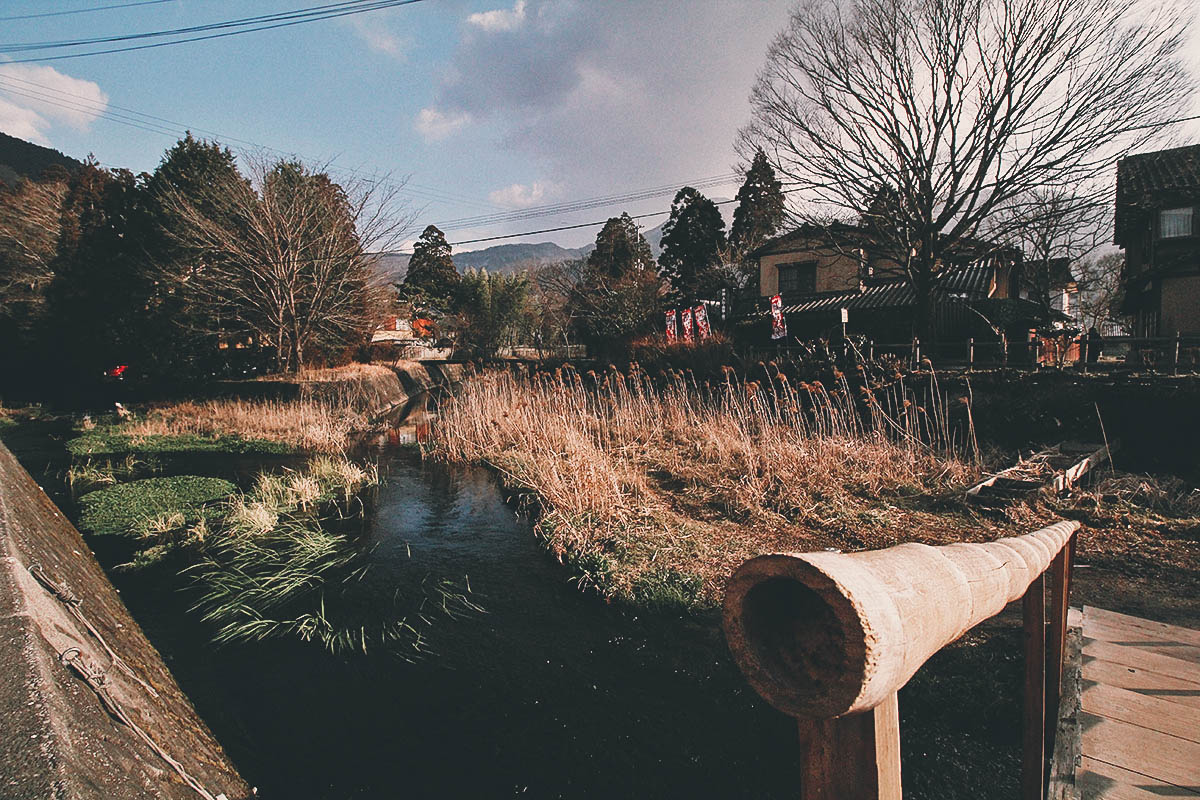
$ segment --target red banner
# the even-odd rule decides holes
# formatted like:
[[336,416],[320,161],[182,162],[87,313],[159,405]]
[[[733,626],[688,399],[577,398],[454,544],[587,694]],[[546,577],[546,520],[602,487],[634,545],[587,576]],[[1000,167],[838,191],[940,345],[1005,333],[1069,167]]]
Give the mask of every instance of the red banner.
[[772,330],[771,339],[777,339],[786,338],[787,334],[786,323],[782,310],[781,295],[777,294],[770,298],[770,305],[772,321]]
[[689,343],[693,341],[693,325],[692,310],[689,307],[681,312],[681,316],[683,335],[683,340]]
[[705,304],[695,306],[694,313],[696,328],[699,340],[703,341],[710,337],[711,331]]
[[676,315],[676,310],[668,310],[666,313],[666,339],[669,344],[674,344],[677,340]]

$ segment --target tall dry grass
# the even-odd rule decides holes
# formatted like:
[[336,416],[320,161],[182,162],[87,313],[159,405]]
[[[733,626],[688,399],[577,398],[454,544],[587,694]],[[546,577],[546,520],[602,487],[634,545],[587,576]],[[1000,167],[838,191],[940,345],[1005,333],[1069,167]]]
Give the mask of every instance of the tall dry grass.
[[489,373],[471,382],[443,408],[429,447],[432,454],[446,460],[489,463],[502,472],[510,484],[533,491],[542,509],[539,528],[559,557],[591,564],[584,577],[610,594],[637,599],[640,582],[665,570],[700,578],[708,599],[714,599],[725,574],[745,556],[764,549],[763,528],[818,527],[835,515],[861,512],[889,497],[940,494],[962,486],[977,474],[969,429],[969,405],[947,403],[934,384],[919,392],[899,381],[854,392],[845,376],[837,373],[830,389],[818,383],[792,387],[781,374],[768,383],[739,381],[729,372],[721,384],[700,386],[682,374],[656,386],[638,372],[581,375],[569,370],[554,376],[517,377],[509,373]]
[[344,452],[352,432],[369,428],[370,421],[367,412],[350,405],[322,399],[271,400],[216,399],[205,401],[187,401],[149,409],[144,415],[125,424],[120,431],[131,437],[162,435],[193,435],[209,437],[229,435],[282,442],[301,451],[335,454]]

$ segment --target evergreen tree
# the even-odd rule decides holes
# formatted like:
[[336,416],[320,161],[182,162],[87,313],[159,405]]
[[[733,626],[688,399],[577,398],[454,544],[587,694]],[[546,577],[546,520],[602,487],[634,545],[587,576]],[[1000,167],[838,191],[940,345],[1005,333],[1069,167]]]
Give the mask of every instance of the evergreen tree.
[[650,332],[658,318],[661,282],[655,269],[653,256],[648,244],[629,215],[624,213],[619,217],[610,218],[597,236],[596,246],[583,266],[581,279],[571,292],[569,304],[577,333],[593,355],[603,357],[618,356],[633,338]]
[[403,293],[410,297],[421,296],[444,303],[452,296],[460,280],[451,255],[451,247],[447,242],[443,233],[436,226],[428,225],[414,245],[413,252],[402,287]]
[[653,269],[654,260],[650,247],[627,212],[618,217],[610,218],[597,236],[595,249],[588,255],[585,280],[597,281],[605,279],[616,280],[634,271]]
[[735,209],[729,235],[729,245],[739,259],[775,234],[785,219],[785,204],[781,185],[763,150],[757,149],[744,181],[736,196],[737,205]]
[[669,280],[671,288],[670,301],[676,304],[689,306],[701,299],[708,299],[721,288],[717,272],[725,239],[724,221],[715,203],[692,187],[683,187],[675,196],[668,221],[663,226],[661,263],[663,276]]

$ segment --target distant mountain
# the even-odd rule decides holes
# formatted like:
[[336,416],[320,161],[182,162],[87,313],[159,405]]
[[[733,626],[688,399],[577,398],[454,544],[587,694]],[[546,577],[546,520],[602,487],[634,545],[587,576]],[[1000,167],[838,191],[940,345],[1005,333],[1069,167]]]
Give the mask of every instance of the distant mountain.
[[[586,257],[595,246],[590,244],[579,248],[564,248],[552,242],[504,244],[478,250],[453,254],[454,262],[460,273],[470,269],[484,269],[492,273],[514,273],[538,266]],[[381,268],[390,281],[401,281],[406,273],[410,254],[389,253],[380,256]]]
[[454,261],[460,271],[470,268],[479,269],[486,269],[490,272],[515,272],[540,265],[578,259],[586,256],[595,247],[591,244],[581,248],[564,248],[552,242],[504,244],[479,250],[454,254]]
[[83,166],[81,162],[56,150],[32,143],[0,132],[0,182],[10,186],[15,185],[20,177],[37,178],[47,167],[58,166],[72,173]]

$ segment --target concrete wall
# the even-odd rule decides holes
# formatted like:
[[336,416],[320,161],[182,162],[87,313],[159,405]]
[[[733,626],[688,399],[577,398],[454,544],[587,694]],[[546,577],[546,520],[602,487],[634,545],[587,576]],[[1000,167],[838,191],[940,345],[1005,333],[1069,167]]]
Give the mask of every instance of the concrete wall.
[[[105,690],[114,703],[212,797],[245,798],[251,795],[248,787],[171,676],[162,659],[135,622],[83,539],[4,446],[0,443],[0,716],[0,797],[13,800],[26,798],[113,799],[150,797],[195,800],[206,795],[191,786],[131,728],[114,718],[92,686],[60,660],[60,655],[76,647],[85,661],[102,671]],[[33,576],[31,565],[79,599],[77,609],[130,671],[121,670],[100,640],[65,604]]]

